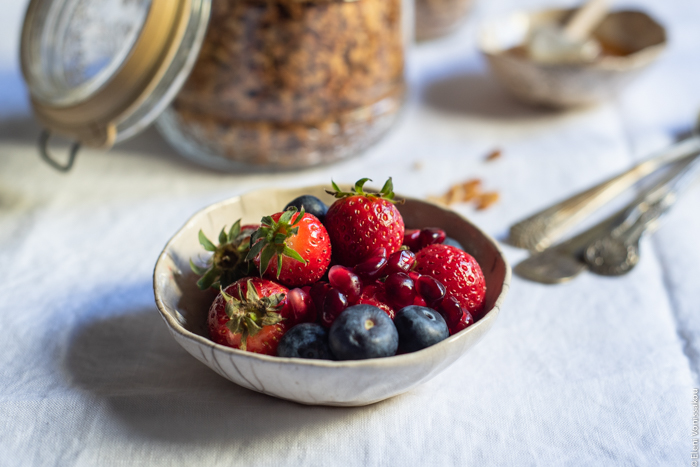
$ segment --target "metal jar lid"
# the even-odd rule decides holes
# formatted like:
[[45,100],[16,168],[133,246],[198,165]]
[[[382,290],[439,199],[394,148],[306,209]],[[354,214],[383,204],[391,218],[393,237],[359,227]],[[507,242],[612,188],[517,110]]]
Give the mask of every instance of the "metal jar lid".
[[[211,0],[32,0],[27,11],[22,32],[20,55],[23,74],[31,95],[31,103],[36,117],[46,129],[40,140],[41,155],[58,170],[69,170],[80,145],[101,148],[107,148],[140,132],[154,120],[174,98],[192,69],[203,41],[210,14]],[[48,138],[52,132],[75,140],[67,163],[59,164],[47,152]]]

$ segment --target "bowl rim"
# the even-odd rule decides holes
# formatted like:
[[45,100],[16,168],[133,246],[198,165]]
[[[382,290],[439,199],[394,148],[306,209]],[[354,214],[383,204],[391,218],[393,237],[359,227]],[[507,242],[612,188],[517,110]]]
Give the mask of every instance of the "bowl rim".
[[592,62],[572,63],[538,63],[526,58],[506,55],[507,49],[494,50],[486,44],[486,37],[490,28],[499,23],[516,19],[521,16],[529,18],[533,16],[548,13],[563,13],[573,11],[577,8],[554,8],[528,9],[513,11],[499,16],[484,19],[478,27],[477,36],[477,48],[486,57],[492,59],[499,59],[503,57],[536,66],[542,69],[603,70],[624,72],[644,67],[654,61],[668,46],[668,32],[665,26],[647,11],[633,8],[625,8],[608,11],[608,14],[641,14],[662,30],[663,34],[663,40],[657,44],[653,44],[625,56],[605,56]]
[[[171,331],[188,340],[231,355],[253,361],[283,364],[287,363],[318,368],[353,368],[374,367],[378,365],[403,366],[409,365],[418,356],[427,356],[431,353],[436,352],[471,333],[477,332],[481,327],[490,327],[491,321],[495,320],[510,288],[512,273],[511,267],[503,251],[497,241],[459,213],[436,203],[397,194],[397,198],[423,203],[458,216],[462,221],[466,222],[488,241],[494,248],[498,256],[505,266],[505,273],[500,292],[492,307],[480,320],[463,330],[434,345],[418,351],[393,356],[360,360],[323,360],[282,357],[259,354],[236,349],[216,343],[205,337],[188,330],[167,310],[157,279],[158,270],[168,256],[171,245],[182,235],[185,230],[195,225],[195,221],[210,211],[214,211],[248,194],[269,190],[269,188],[255,189],[211,204],[195,212],[188,219],[167,242],[158,257],[153,271],[153,286],[156,305],[161,316]],[[278,190],[290,190],[328,188],[326,184],[301,187],[283,187]]]

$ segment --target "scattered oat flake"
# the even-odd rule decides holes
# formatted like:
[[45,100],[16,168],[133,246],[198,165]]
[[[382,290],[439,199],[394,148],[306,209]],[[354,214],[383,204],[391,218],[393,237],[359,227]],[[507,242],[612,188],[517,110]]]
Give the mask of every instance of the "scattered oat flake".
[[418,160],[414,162],[412,168],[414,169],[412,170],[418,171],[422,170],[424,165],[423,166],[423,161]]
[[494,149],[488,154],[487,154],[486,158],[485,158],[487,162],[493,161],[500,158],[502,155],[502,150],[500,149]]
[[500,197],[498,192],[487,192],[480,195],[476,200],[477,206],[476,204],[476,209],[481,210],[486,209],[498,201]]
[[427,197],[428,201],[446,205],[450,205],[458,203],[473,202],[476,204],[476,208],[480,210],[488,208],[499,200],[499,196],[498,192],[486,192],[482,191],[482,181],[479,179],[471,179],[464,182],[452,185],[444,195],[440,196],[436,196],[432,195]]

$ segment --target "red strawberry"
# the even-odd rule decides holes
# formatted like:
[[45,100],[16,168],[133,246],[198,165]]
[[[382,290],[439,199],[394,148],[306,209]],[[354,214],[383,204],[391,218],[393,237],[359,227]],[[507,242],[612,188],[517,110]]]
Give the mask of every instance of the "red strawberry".
[[447,288],[447,296],[451,296],[457,299],[462,307],[467,311],[477,320],[483,316],[482,311],[486,288],[484,276],[478,263],[471,255],[455,247],[441,244],[433,244],[422,249],[416,255],[416,267],[414,271],[422,275],[427,275],[436,279]]
[[289,327],[293,326],[294,322],[286,322],[290,317],[293,321],[294,312],[287,300],[288,288],[265,279],[249,277],[239,280],[220,292],[209,309],[208,322],[211,338],[216,343],[256,353],[275,355],[279,341]]
[[199,236],[200,244],[208,251],[213,253],[206,263],[206,267],[200,266],[190,259],[190,268],[197,274],[201,276],[197,283],[198,287],[202,290],[212,287],[217,289],[224,288],[239,279],[255,273],[254,264],[245,260],[250,248],[250,237],[260,225],[241,225],[240,219],[233,224],[227,233],[224,227],[219,235],[219,245],[214,245],[200,229]]
[[395,311],[388,303],[388,298],[384,286],[382,282],[377,281],[376,283],[367,285],[363,288],[361,296],[357,303],[360,304],[366,304],[378,307],[387,313],[388,316],[393,319],[395,316]]
[[325,227],[314,215],[303,212],[296,212],[296,208],[292,207],[286,211],[263,217],[260,228],[251,237],[252,246],[246,258],[255,262],[261,272],[261,276],[278,281],[286,286],[295,287],[316,283],[325,273],[331,261],[331,243]]
[[361,187],[370,179],[364,178],[357,182],[351,192],[342,192],[337,185],[333,183],[334,192],[328,192],[338,198],[330,207],[326,215],[325,224],[333,246],[333,255],[335,262],[341,265],[352,267],[369,257],[373,251],[380,247],[385,248],[387,258],[402,246],[404,231],[404,223],[401,215],[393,203],[394,194],[391,178],[389,178],[379,193],[365,193]]

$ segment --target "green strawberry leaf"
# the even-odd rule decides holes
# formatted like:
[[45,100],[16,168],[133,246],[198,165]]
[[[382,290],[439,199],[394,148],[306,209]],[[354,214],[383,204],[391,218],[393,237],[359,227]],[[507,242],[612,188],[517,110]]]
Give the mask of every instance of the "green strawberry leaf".
[[220,268],[215,267],[211,267],[197,282],[197,286],[198,286],[200,290],[205,290],[214,285],[222,271]]
[[307,264],[307,260],[304,259],[298,252],[293,249],[289,247],[285,246],[283,251],[283,255],[287,256],[295,260],[304,264]]
[[359,194],[363,194],[363,188],[364,184],[368,181],[372,181],[371,179],[367,178],[362,178],[355,183],[354,187],[354,191]]
[[200,230],[198,235],[200,244],[203,246],[206,251],[208,251],[212,252],[216,251],[216,247],[205,235],[202,230]]
[[252,261],[256,257],[266,245],[266,243],[262,241],[257,241],[250,249],[245,259],[247,261]]
[[191,258],[189,262],[191,270],[196,274],[200,276],[201,276],[207,273],[208,268],[201,267],[195,264]]
[[228,233],[228,242],[232,242],[240,235],[241,229],[241,219],[238,219],[231,227],[231,228]]
[[[276,250],[274,246],[268,243],[263,249],[261,255],[260,268],[260,272],[261,276],[266,272],[269,266],[270,261],[276,255]],[[278,272],[279,275],[279,269]]]

